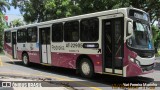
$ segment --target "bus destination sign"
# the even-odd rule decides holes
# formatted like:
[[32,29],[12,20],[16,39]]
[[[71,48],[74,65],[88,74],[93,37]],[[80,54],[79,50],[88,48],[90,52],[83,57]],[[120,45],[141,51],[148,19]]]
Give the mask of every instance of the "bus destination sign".
[[130,10],[129,15],[130,16],[131,16],[138,19],[142,19],[148,21],[149,21],[148,15],[145,13],[138,11],[134,10]]

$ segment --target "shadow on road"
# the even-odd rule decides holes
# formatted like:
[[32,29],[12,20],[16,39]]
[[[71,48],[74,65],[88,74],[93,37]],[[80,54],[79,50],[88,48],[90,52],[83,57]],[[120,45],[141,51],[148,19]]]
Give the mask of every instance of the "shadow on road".
[[[75,70],[71,69],[61,68],[59,67],[45,66],[37,64],[31,64],[31,66],[29,68],[43,72],[56,74],[65,76],[73,78],[81,79],[82,80],[95,82],[100,83],[106,85],[118,84],[129,83],[149,83],[154,81],[154,79],[153,78],[141,77],[142,76],[134,77],[127,77],[127,78],[116,76],[107,75],[95,74],[94,78],[90,79],[83,78],[79,75],[77,75]],[[21,61],[15,61],[15,64],[18,65],[26,67],[22,64],[22,62]],[[11,62],[7,62],[5,63],[14,64]]]

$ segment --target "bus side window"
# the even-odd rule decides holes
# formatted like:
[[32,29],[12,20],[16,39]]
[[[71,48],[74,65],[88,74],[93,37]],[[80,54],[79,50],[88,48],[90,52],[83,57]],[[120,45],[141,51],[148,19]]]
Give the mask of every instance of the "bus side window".
[[79,34],[78,32],[72,32],[72,37],[73,35],[72,40],[75,41],[79,39],[78,35],[79,37],[78,33]]
[[66,22],[64,25],[64,40],[68,42],[75,42],[79,40],[79,21],[68,21],[70,22]]
[[33,28],[28,28],[28,31],[27,42],[37,42],[37,27],[31,27]]
[[20,29],[19,31],[18,29],[17,36],[17,42],[22,43],[26,42],[27,40],[27,34],[26,29]]
[[32,33],[32,29],[30,29],[32,28],[28,29],[28,33],[27,42],[30,42],[32,38],[31,39]]
[[11,41],[11,32],[5,32],[5,41],[6,43],[10,43]]
[[81,41],[85,41],[83,42],[90,41],[97,41],[99,37],[99,19],[97,18],[88,18],[90,19],[86,18],[88,19],[82,19],[80,25],[80,33],[81,31],[80,36]]
[[62,42],[63,40],[63,23],[59,23],[57,24],[53,24],[52,27],[52,41],[55,42]]

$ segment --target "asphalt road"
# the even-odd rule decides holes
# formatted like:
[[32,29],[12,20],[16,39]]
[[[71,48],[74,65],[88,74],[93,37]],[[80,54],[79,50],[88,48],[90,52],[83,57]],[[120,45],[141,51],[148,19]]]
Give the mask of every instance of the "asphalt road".
[[[81,90],[109,90],[113,89],[113,85],[114,87],[115,85],[114,90],[117,85],[121,86],[121,84],[125,84],[132,83],[130,84],[137,83],[147,83],[147,84],[151,83],[156,84],[160,86],[160,58],[159,58],[156,60],[157,64],[154,72],[149,74],[136,77],[128,78],[126,78],[115,76],[106,75],[96,74],[94,78],[90,79],[83,78],[79,75],[77,75],[75,70],[62,68],[57,67],[45,66],[37,64],[33,64],[29,67],[24,66],[21,61],[17,60],[13,60],[5,56],[1,55],[0,58],[0,77],[5,76],[15,78],[19,77],[23,78],[38,79],[42,81],[45,81],[53,83],[57,82],[63,84],[64,84],[65,87],[70,87],[70,89]],[[157,86],[155,89],[158,90]],[[155,88],[151,89],[153,90]],[[60,82],[57,81],[62,81]]]

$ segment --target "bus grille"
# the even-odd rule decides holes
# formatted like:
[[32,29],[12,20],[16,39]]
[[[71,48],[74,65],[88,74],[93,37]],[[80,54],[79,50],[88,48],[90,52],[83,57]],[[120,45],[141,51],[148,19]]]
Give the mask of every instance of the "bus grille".
[[150,64],[152,65],[141,65],[142,70],[145,71],[149,71],[153,69],[154,68],[154,64]]

